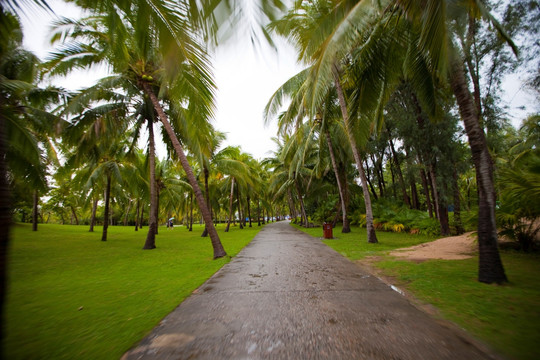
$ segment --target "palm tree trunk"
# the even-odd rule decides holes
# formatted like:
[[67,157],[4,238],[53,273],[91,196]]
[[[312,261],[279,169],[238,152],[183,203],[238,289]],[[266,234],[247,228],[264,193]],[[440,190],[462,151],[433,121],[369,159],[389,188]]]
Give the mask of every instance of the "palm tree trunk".
[[[0,113],[0,340],[4,339],[5,330],[4,326],[5,322],[4,312],[7,289],[7,283],[8,255],[11,220],[11,196],[9,188],[6,159],[7,147],[7,138],[5,130],[5,121],[4,116]],[[4,99],[0,97],[0,102]]]
[[226,227],[225,232],[228,232],[230,227],[231,220],[233,215],[232,212],[233,204],[234,188],[234,184],[235,180],[234,177],[231,177],[231,188],[229,200],[229,214],[228,221]]
[[237,186],[236,189],[237,205],[239,217],[239,228],[242,229],[244,228],[244,221],[245,221],[242,210],[241,203],[240,195],[239,191],[239,186]]
[[38,229],[38,203],[39,199],[37,190],[34,190],[33,195],[33,203],[32,222],[32,231],[37,231]]
[[75,209],[71,204],[70,207],[73,218],[75,219],[75,224],[78,225],[79,225],[78,217],[77,217]]
[[[209,178],[209,171],[205,163],[203,166],[204,179],[205,193],[205,195],[206,203],[210,212],[212,218],[212,209],[210,205],[209,192],[208,180]],[[201,233],[201,237],[207,237],[208,235],[208,229],[205,224],[205,227],[202,234]]]
[[[289,202],[291,207],[291,217],[295,216],[294,217],[295,219],[294,223],[296,223],[297,213],[296,206],[294,202],[294,199],[291,191],[289,187],[287,190]],[[264,223],[264,218],[263,220],[263,225]]]
[[342,233],[348,233],[351,231],[349,222],[347,216],[347,211],[343,187],[339,173],[338,167],[336,161],[331,139],[328,129],[325,129],[325,134],[329,151],[332,164],[338,187],[341,203],[342,220],[343,222]]
[[458,235],[462,234],[465,232],[462,221],[461,216],[461,199],[458,182],[458,175],[456,167],[454,165],[453,174],[453,181],[452,186],[453,184],[454,204],[454,224]]
[[261,224],[260,217],[260,200],[261,199],[257,198],[257,214],[258,226],[262,225]]
[[140,199],[137,199],[137,205],[135,219],[135,231],[138,231],[139,224],[140,206]]
[[155,144],[153,126],[153,122],[150,118],[148,121],[149,139],[148,155],[149,159],[149,173],[150,177],[149,181],[150,185],[150,200],[149,221],[149,225],[147,235],[143,249],[152,249],[156,248],[155,243],[155,238],[157,227],[157,219],[156,215],[157,203],[157,186],[155,172]]
[[144,205],[145,204],[141,205],[140,217],[139,224],[139,229],[142,229],[143,228],[144,212]]
[[89,232],[94,232],[94,228],[96,216],[98,201],[97,197],[96,199],[95,197],[93,200],[91,217],[90,221],[90,225]]
[[124,218],[123,226],[127,226],[128,219],[132,204],[133,200],[131,199],[130,199]]
[[[422,185],[426,199],[426,203],[428,208],[429,217],[432,218],[433,216],[433,212],[430,195],[429,187],[427,177],[425,172],[423,168],[421,166],[420,170],[420,174]],[[418,165],[422,165],[421,161]]]
[[410,207],[410,199],[407,193],[405,184],[403,176],[400,165],[394,145],[391,136],[389,129],[387,128],[388,133],[389,137],[389,142],[392,155],[393,161],[395,165],[398,178],[402,192],[403,200],[406,206]]
[[366,220],[367,238],[369,243],[378,243],[373,223],[373,216],[371,202],[367,180],[359,153],[354,136],[350,128],[348,112],[343,90],[338,76],[339,70],[337,64],[335,65],[333,75],[341,110],[346,131],[357,167],[360,175],[366,210]]
[[498,239],[495,215],[495,190],[493,176],[493,166],[484,132],[479,123],[478,115],[466,81],[463,63],[455,54],[451,61],[451,70],[450,81],[452,89],[457,101],[461,117],[464,123],[475,167],[479,190],[478,240],[479,246],[479,268],[478,281],[488,283],[503,283],[508,281],[500,256],[498,248]]
[[[378,196],[373,185],[372,181],[370,180],[371,176],[371,173],[369,169],[369,165],[367,159],[364,159],[364,162],[366,167],[367,177],[368,184],[371,190],[371,192],[375,200],[375,202],[378,198]],[[380,187],[380,182],[379,185]]]
[[432,164],[429,165],[428,179],[430,180],[432,191],[432,195],[436,217],[439,221],[440,219],[439,206],[438,194],[438,190],[436,182],[436,175]]
[[155,232],[156,236],[159,232],[159,217],[160,201],[160,197],[161,187],[159,182],[156,182],[156,198],[157,198],[155,210],[154,209],[155,215],[155,222],[156,220]]
[[247,207],[249,222],[249,226],[251,229],[252,225],[251,213],[250,204],[250,199],[251,201],[249,194],[247,197]]
[[111,184],[112,180],[110,175],[107,175],[107,180],[105,194],[105,204],[104,215],[103,228],[102,237],[101,241],[107,241],[107,232],[109,224],[109,206],[110,200]]
[[[303,197],[299,187],[298,182],[295,178],[294,180],[295,188],[297,193],[300,204],[301,210],[301,214],[303,222],[304,223],[303,226],[307,228],[309,225],[307,216],[304,205]],[[270,220],[267,221],[270,222]]]
[[191,192],[190,195],[190,214],[189,227],[189,231],[192,231],[193,219],[193,192]]
[[181,163],[189,182],[193,189],[199,207],[208,230],[213,248],[214,255],[214,259],[223,257],[227,255],[222,245],[217,232],[212,221],[211,213],[205,203],[204,197],[181,145],[160,104],[149,83],[147,82],[142,82],[145,93],[149,96],[158,115],[169,137]]

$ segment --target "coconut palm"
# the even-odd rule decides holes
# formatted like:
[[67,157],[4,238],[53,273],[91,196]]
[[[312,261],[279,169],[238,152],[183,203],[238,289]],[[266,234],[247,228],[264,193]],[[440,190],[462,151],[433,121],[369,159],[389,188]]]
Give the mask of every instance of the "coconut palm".
[[[347,203],[348,194],[345,194],[345,185],[340,177],[336,159],[335,149],[330,132],[334,129],[344,136],[343,127],[339,126],[339,116],[336,111],[336,91],[329,91],[327,97],[312,118],[311,124],[314,131],[320,132],[319,140],[324,140],[326,144],[331,161],[332,168],[336,178],[336,182],[340,196],[341,208],[343,223],[342,232],[346,233],[350,232],[350,227],[347,215]],[[305,108],[305,104],[302,100],[302,91],[306,90],[306,82],[307,70],[304,70],[290,79],[275,92],[268,103],[265,109],[265,121],[269,121],[279,109],[287,96],[292,100],[286,112],[280,116],[279,131],[287,131],[292,123],[296,123],[296,127],[298,127],[303,114],[308,115],[310,110]],[[343,144],[347,142],[347,138],[341,138],[337,143]]]
[[[158,27],[148,30],[149,22],[144,11],[151,12],[146,3],[130,6],[130,15],[125,17],[123,22],[111,28],[109,20],[122,17],[120,8],[109,9],[105,16],[88,20],[89,24],[80,25],[75,22],[76,35],[82,37],[87,35],[83,30],[89,29],[91,45],[83,42],[76,42],[67,46],[53,57],[49,63],[53,68],[53,73],[62,73],[76,66],[84,66],[100,61],[107,61],[116,73],[121,74],[134,85],[149,99],[171,142],[187,175],[204,218],[207,224],[214,249],[214,257],[221,257],[226,254],[220,242],[219,237],[211,221],[211,217],[195,177],[189,165],[183,148],[164,108],[165,103],[176,115],[173,124],[182,118],[194,124],[203,123],[212,115],[213,85],[204,49],[196,41],[195,35],[188,31],[192,28],[187,25],[187,19],[178,17],[174,19],[175,36],[182,35],[181,42],[172,42],[169,53],[176,53],[175,65],[170,68],[165,66],[167,59],[160,57],[160,36],[167,36],[162,32],[171,30]],[[97,36],[95,28],[99,25],[106,29],[101,37]],[[67,56],[75,53],[89,56]],[[187,108],[182,107],[184,103],[189,104]],[[123,39],[118,44],[117,39]],[[144,31],[141,27],[144,22]]]
[[[328,16],[321,16],[320,25],[303,43],[302,47],[307,55],[315,54],[315,65],[311,76],[313,81],[311,98],[316,99],[323,96],[329,84],[336,84],[336,79],[340,73],[336,67],[336,60],[349,59],[353,56],[363,56],[362,67],[376,74],[378,69],[391,69],[383,64],[388,57],[372,57],[370,51],[373,38],[377,38],[377,44],[386,37],[370,37],[377,34],[380,29],[392,29],[388,24],[398,21],[400,26],[407,25],[408,32],[395,35],[408,49],[404,67],[417,85],[422,85],[425,90],[423,99],[424,105],[429,104],[429,87],[430,77],[418,76],[428,70],[436,77],[447,78],[455,97],[468,136],[479,183],[479,281],[490,283],[507,281],[497,248],[497,239],[494,206],[493,170],[484,132],[481,127],[473,98],[468,88],[464,63],[452,39],[452,34],[447,25],[452,16],[461,14],[486,19],[504,38],[505,35],[497,21],[488,13],[480,0],[465,2],[431,0],[421,2],[409,0],[387,0],[378,2],[358,1],[340,1],[334,4]],[[381,100],[377,108],[381,109],[388,93],[386,90],[378,95]],[[391,83],[387,81],[385,87],[390,89]]]

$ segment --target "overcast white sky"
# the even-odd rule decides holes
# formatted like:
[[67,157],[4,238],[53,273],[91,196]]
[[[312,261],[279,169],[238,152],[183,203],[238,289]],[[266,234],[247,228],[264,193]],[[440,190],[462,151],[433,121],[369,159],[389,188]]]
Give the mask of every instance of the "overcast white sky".
[[[280,45],[278,53],[267,46],[258,49],[254,49],[247,35],[228,42],[226,46],[218,48],[213,61],[215,80],[218,85],[216,118],[213,123],[217,129],[227,134],[226,145],[241,146],[242,150],[260,159],[270,156],[269,152],[275,149],[271,137],[275,136],[277,128],[275,122],[266,128],[263,123],[263,110],[270,97],[280,85],[301,69],[296,63],[296,58],[293,49],[285,44]],[[25,34],[24,45],[43,59],[51,48],[47,43],[49,27],[53,17],[42,11],[36,11],[22,18]],[[95,80],[106,74],[106,69],[92,72],[80,72],[73,74],[67,79],[56,82],[69,89],[76,90],[93,84]],[[59,0],[51,0],[50,5],[58,16],[75,17],[80,16],[80,12],[71,4],[66,4]]]
[[[281,84],[301,69],[296,63],[294,51],[290,47],[280,43],[279,52],[266,48],[255,50],[247,36],[241,36],[234,41],[230,41],[225,47],[220,47],[214,57],[214,74],[218,89],[216,118],[213,123],[217,129],[227,134],[226,145],[239,145],[245,151],[260,159],[270,155],[269,152],[276,148],[270,138],[276,135],[276,125],[275,121],[268,127],[264,127],[262,113],[269,98]],[[54,17],[42,11],[35,11],[22,18],[25,34],[24,45],[43,59],[51,47],[47,43],[49,26]],[[521,120],[535,106],[533,97],[522,89],[518,76],[514,75],[502,85],[507,92],[504,101],[510,106],[509,110],[514,126],[518,126]],[[74,90],[88,86],[105,74],[105,70],[90,73],[84,72],[74,74],[60,84],[65,87]],[[80,13],[73,5],[64,3],[60,0],[50,0],[49,3],[57,15],[76,18]],[[520,108],[525,106],[526,110]]]

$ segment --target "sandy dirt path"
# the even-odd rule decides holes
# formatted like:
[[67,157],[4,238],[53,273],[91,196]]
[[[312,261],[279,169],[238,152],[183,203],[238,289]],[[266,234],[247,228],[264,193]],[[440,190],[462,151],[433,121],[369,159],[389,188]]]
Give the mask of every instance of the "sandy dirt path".
[[433,259],[452,260],[458,260],[471,258],[475,251],[477,251],[476,232],[469,232],[464,234],[457,236],[443,238],[427,243],[422,244],[407,248],[400,249],[390,252],[390,255],[414,261],[421,261]]

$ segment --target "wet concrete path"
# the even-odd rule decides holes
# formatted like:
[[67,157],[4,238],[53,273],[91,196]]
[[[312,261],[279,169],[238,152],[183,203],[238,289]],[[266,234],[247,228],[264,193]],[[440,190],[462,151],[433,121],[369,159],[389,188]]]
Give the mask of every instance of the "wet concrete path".
[[410,304],[405,298],[378,279],[362,271],[359,267],[325,245],[318,239],[309,236],[293,228],[286,221],[267,225],[244,250],[203,285],[170,314],[135,348],[124,355],[124,359],[405,359],[488,359],[492,357],[482,351],[462,332],[443,326]]

